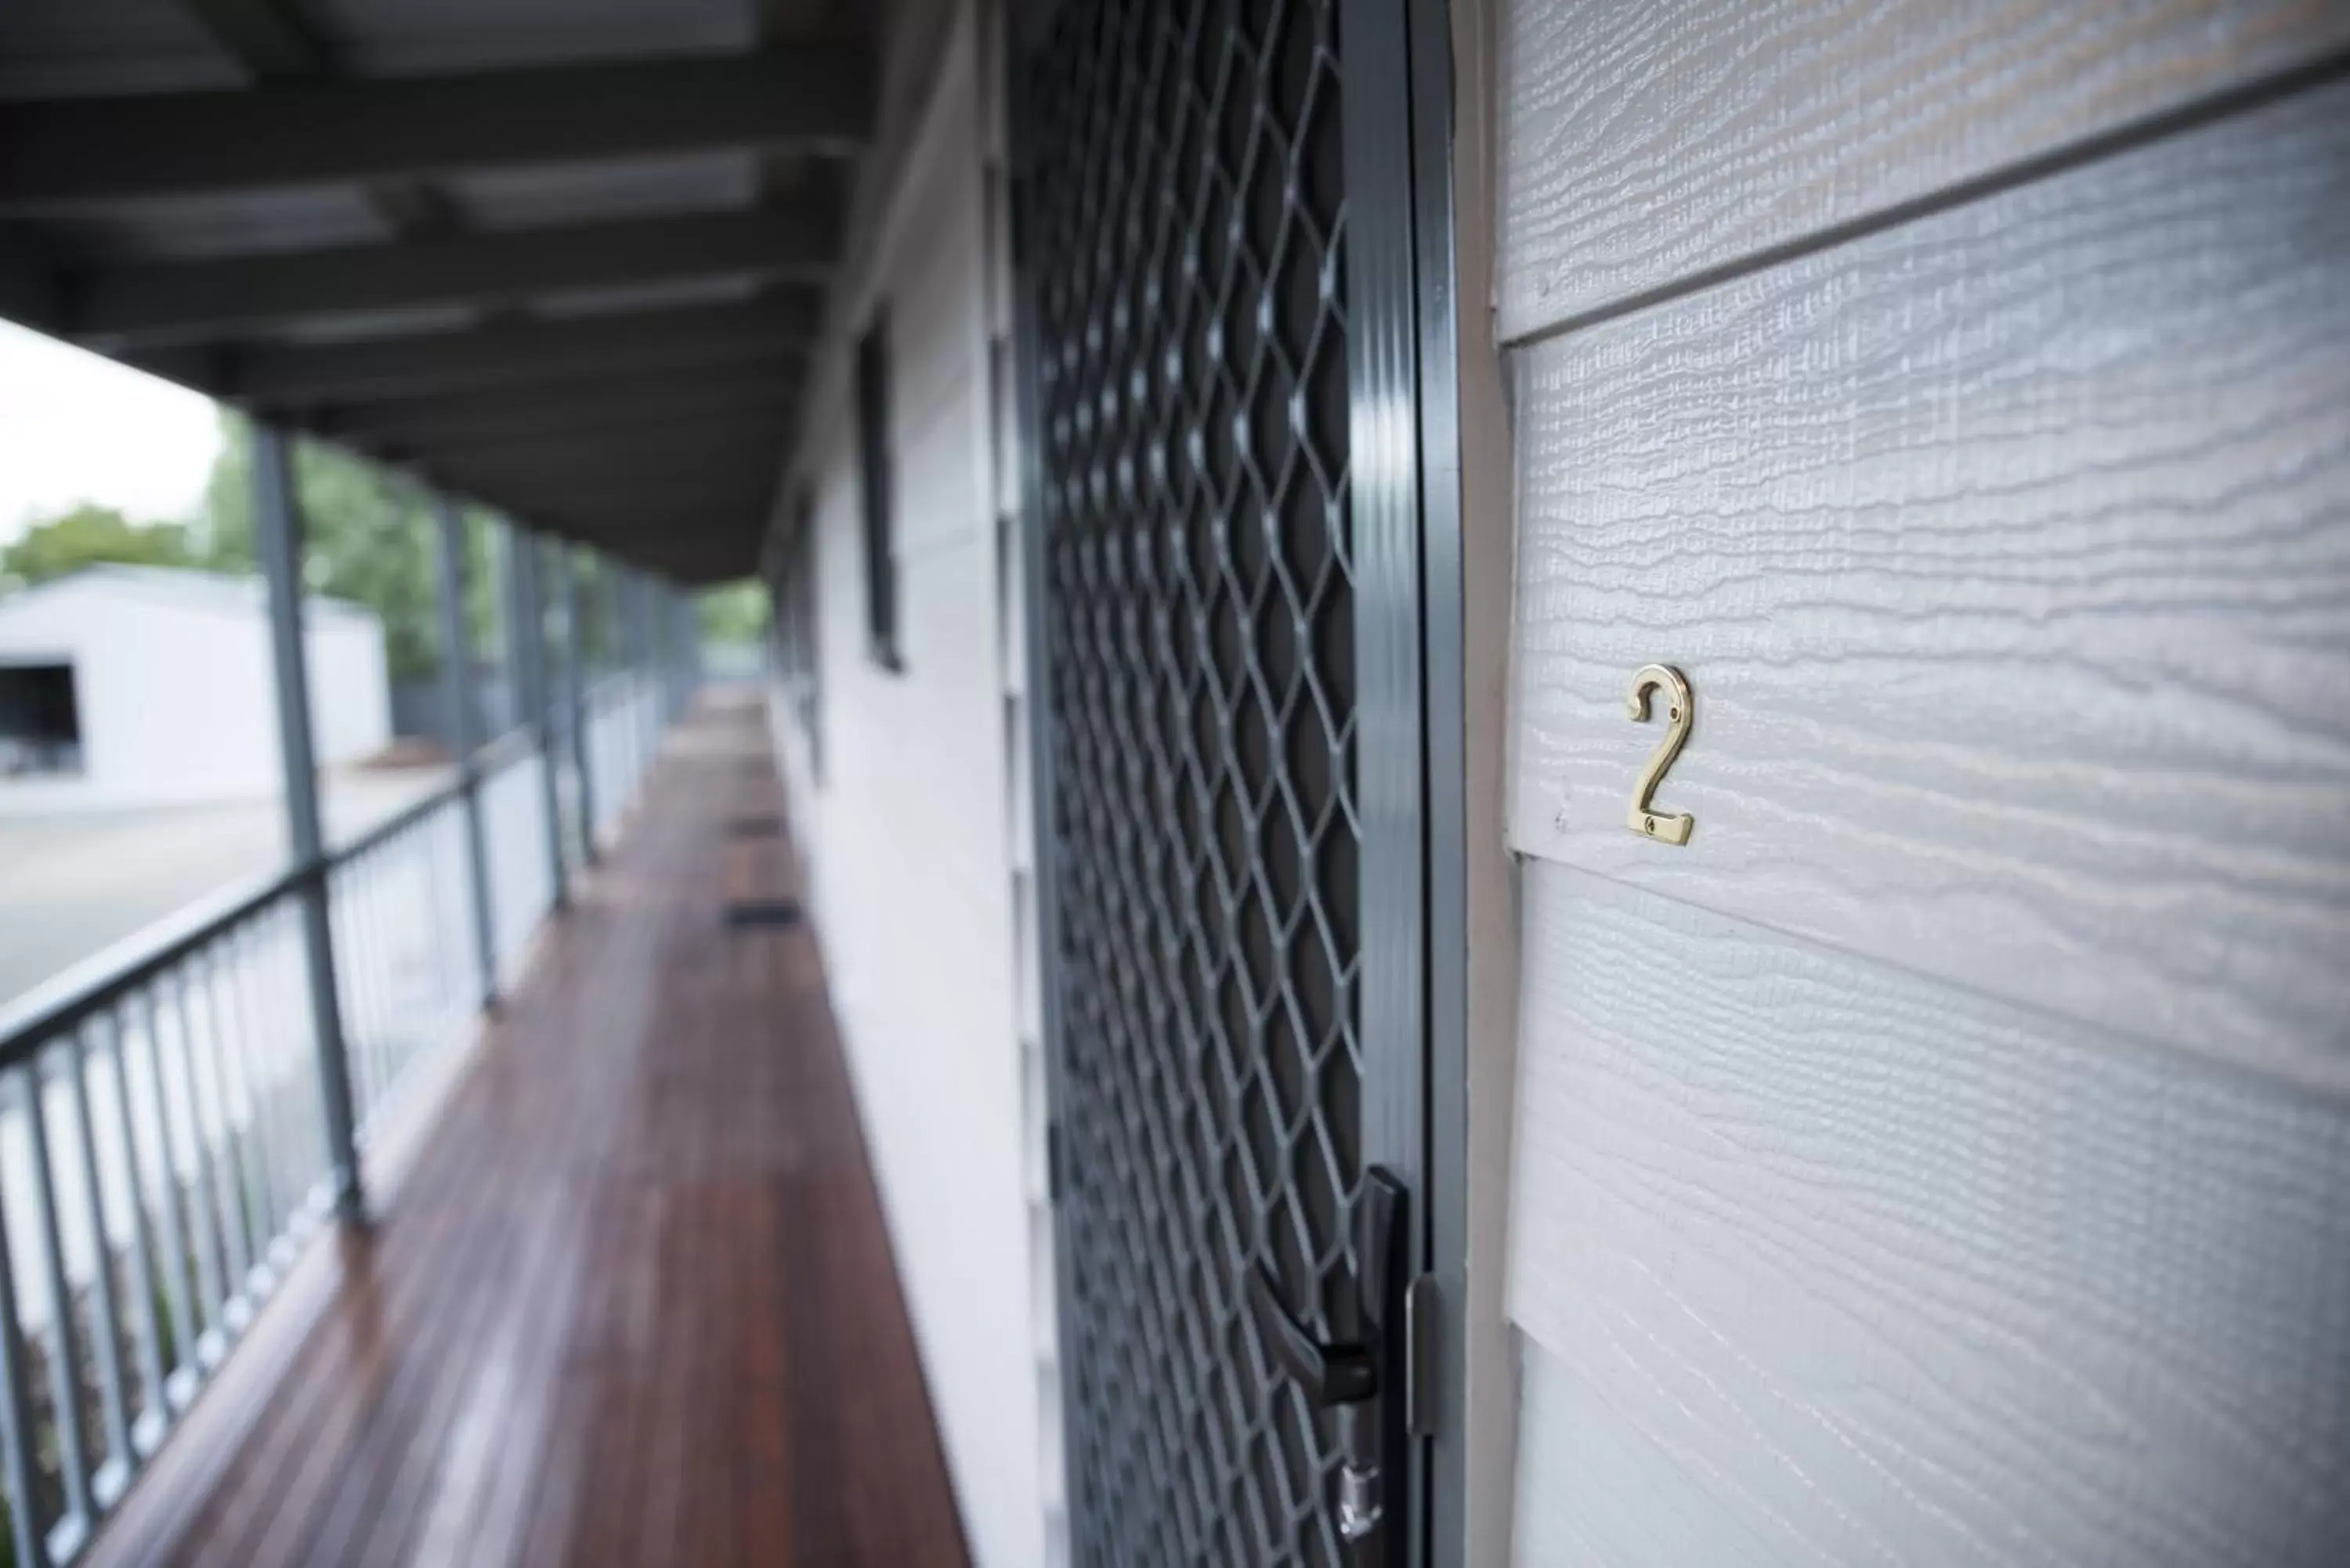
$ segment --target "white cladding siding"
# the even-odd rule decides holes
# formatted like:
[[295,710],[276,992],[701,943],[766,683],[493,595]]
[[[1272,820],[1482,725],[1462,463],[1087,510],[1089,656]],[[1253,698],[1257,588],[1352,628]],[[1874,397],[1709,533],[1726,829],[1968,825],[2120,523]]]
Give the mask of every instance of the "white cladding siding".
[[2340,1104],[2229,1068],[1549,862],[1526,870],[1521,1165],[1513,1220],[1512,1314],[1529,1339],[1518,1557],[1525,1564],[1851,1563],[2313,1565],[2350,1535],[2345,1418],[2350,1388],[2350,1140]]
[[[907,16],[904,27],[952,26],[934,83],[887,195],[870,261],[835,307],[841,341],[815,370],[812,421],[799,467],[812,495],[823,773],[783,701],[775,705],[832,995],[948,1466],[975,1561],[986,1568],[1026,1568],[1047,1561],[1028,1148],[1014,921],[1013,751],[1026,741],[1004,722],[1007,646],[990,467],[983,105],[976,89],[982,55],[972,5],[954,5],[931,22]],[[878,312],[887,317],[900,671],[883,670],[868,654],[858,438],[847,358],[857,337]]]
[[[1511,351],[1518,510],[1510,844],[1527,860],[1507,1302],[1523,1342],[1513,1536],[1518,1563],[2323,1564],[2350,1539],[2350,551],[2349,87],[2304,80],[2231,102],[2221,96],[2340,47],[2341,8],[2292,4],[1636,7],[1503,2],[1499,308]],[[1678,663],[1696,690],[1696,731],[1656,801],[1698,820],[1688,848],[1646,843],[1621,826],[1635,774],[1662,732],[1623,713],[1635,668]],[[2176,110],[2160,135],[2116,134]]]
[[1518,338],[1738,261],[1943,193],[2028,161],[2069,153],[2093,139],[2165,114],[2350,42],[2350,8],[2325,0],[1751,0],[1733,5],[1694,0],[1505,0],[1499,302],[1504,338]]

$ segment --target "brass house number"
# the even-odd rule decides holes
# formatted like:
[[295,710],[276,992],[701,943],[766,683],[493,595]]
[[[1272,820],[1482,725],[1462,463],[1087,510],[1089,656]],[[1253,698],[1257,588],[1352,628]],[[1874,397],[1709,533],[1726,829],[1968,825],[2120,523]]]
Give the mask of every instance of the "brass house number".
[[1693,817],[1686,814],[1659,811],[1653,805],[1654,794],[1688,739],[1693,719],[1693,697],[1686,678],[1677,669],[1658,663],[1643,667],[1634,677],[1625,702],[1628,718],[1642,723],[1649,718],[1649,694],[1661,688],[1668,694],[1667,733],[1648,758],[1637,780],[1627,815],[1627,827],[1642,836],[1675,846],[1686,846],[1694,826]]

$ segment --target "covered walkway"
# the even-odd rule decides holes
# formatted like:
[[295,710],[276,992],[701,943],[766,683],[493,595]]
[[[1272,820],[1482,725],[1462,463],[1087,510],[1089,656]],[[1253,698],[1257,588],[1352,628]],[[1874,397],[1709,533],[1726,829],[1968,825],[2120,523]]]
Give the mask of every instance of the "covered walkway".
[[319,1241],[92,1547],[95,1564],[825,1564],[957,1565],[966,1559],[811,934],[790,918],[795,878],[761,712],[747,700],[708,702],[675,732],[617,850],[583,879],[484,1040],[371,1169],[377,1227]]

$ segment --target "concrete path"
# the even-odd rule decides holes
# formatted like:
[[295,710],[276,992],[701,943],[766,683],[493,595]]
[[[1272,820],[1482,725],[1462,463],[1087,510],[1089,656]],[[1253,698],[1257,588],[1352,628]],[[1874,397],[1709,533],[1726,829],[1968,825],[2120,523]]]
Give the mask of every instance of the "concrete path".
[[[230,805],[127,812],[0,817],[0,1004],[225,885],[264,876],[285,862],[283,806],[275,798]],[[330,774],[323,803],[329,842],[345,842],[450,781],[445,767]]]

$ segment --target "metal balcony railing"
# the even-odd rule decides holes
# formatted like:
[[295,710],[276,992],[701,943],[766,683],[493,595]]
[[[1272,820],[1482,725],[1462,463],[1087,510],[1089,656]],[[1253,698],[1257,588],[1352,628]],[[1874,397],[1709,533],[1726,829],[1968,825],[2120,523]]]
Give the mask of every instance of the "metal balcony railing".
[[[543,772],[567,754],[527,726],[484,747],[458,780],[307,867],[228,891],[93,960],[0,1012],[0,1433],[13,1556],[21,1565],[69,1562],[159,1446],[336,1205],[335,1161],[301,907],[314,877],[324,881],[333,950],[332,972],[359,1148],[367,1149],[398,1106],[468,1039],[480,1002],[518,974],[541,921],[556,902]],[[677,694],[660,673],[637,670],[606,679],[588,694],[589,789],[600,837],[616,833],[652,762]],[[472,940],[474,897],[484,898],[492,976]],[[468,795],[482,812],[481,886],[467,842]]]

